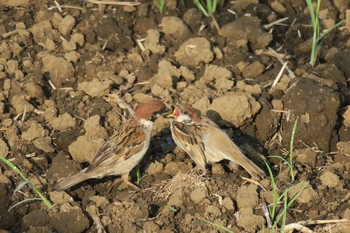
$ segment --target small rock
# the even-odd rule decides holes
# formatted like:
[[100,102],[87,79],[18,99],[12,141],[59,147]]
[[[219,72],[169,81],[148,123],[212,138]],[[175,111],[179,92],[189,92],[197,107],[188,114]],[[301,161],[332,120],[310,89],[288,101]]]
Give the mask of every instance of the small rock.
[[119,127],[121,124],[121,118],[120,116],[115,109],[112,110],[107,112],[106,114],[108,121],[108,122],[111,127],[115,129]]
[[77,49],[76,43],[72,41],[62,40],[62,46],[64,50],[64,51],[68,52],[69,51],[73,51]]
[[137,67],[142,65],[144,61],[143,60],[142,56],[140,55],[141,54],[135,51],[134,51],[129,54],[127,56],[128,61],[130,61],[134,66],[138,66]]
[[10,60],[6,62],[6,68],[5,66],[6,71],[10,74],[15,74],[16,72],[17,70],[18,72],[18,61],[12,60]]
[[152,220],[153,221],[148,221],[144,223],[142,227],[143,229],[146,233],[157,232],[162,232],[159,226]]
[[225,197],[222,202],[223,207],[224,207],[228,210],[230,210],[234,211],[235,210],[234,205],[234,204],[231,198],[227,197]]
[[179,39],[181,39],[186,37],[189,35],[190,31],[185,23],[179,18],[170,16],[171,17],[163,17],[161,23],[162,27],[162,31],[167,35],[171,35]]
[[173,176],[180,172],[180,170],[179,165],[175,162],[171,161],[173,162],[169,162],[168,165],[167,163],[164,169],[165,173],[166,173]]
[[39,85],[32,82],[26,84],[24,90],[25,88],[26,93],[32,98],[36,98],[39,99],[43,98],[43,91],[41,87]]
[[343,219],[350,219],[350,208],[347,208],[343,213]]
[[50,153],[55,151],[55,150],[51,145],[51,137],[48,136],[44,137],[38,138],[33,141],[34,146],[38,149],[44,151],[46,153]]
[[91,196],[91,201],[93,201],[96,205],[98,207],[103,207],[108,205],[109,203],[108,199],[106,198],[108,197],[100,196],[93,196],[92,198]]
[[185,99],[188,104],[191,104],[197,101],[198,101],[203,98],[204,95],[205,97],[203,90],[200,89],[193,85],[189,85],[184,91],[180,93],[180,97],[183,99]]
[[349,1],[347,0],[334,0],[334,4],[338,9],[340,12],[344,12],[347,8],[348,10],[349,5]]
[[169,92],[169,90],[162,87],[157,84],[156,84],[154,85],[153,85],[151,89],[151,93],[156,97],[158,97],[166,101],[167,102],[171,102],[172,100],[172,98]]
[[322,185],[324,185],[330,188],[334,188],[340,185],[341,183],[339,177],[337,175],[330,171],[325,171],[320,177],[320,179],[322,183]]
[[216,218],[222,215],[222,214],[221,210],[217,207],[212,205],[208,205],[205,211],[204,215],[207,216],[211,216],[215,218]]
[[46,39],[52,39],[52,26],[50,22],[48,21],[42,21],[40,22],[35,24],[28,30],[33,34],[33,38],[36,43],[45,43]]
[[40,137],[44,137],[47,133],[47,129],[46,131],[40,124],[35,121],[29,121],[29,128],[25,131],[22,133],[21,138],[29,142],[33,141],[35,139]]
[[260,225],[261,227],[262,222],[264,222],[264,218],[262,216],[254,215],[253,211],[251,208],[247,207],[248,208],[243,208],[239,210],[239,218],[237,218],[237,225],[245,229],[246,231],[251,232],[256,232],[256,228],[257,230]]
[[99,115],[95,115],[90,117],[84,122],[84,128],[86,132],[87,135],[96,138],[102,138],[106,139],[108,138],[108,134],[105,128],[101,127],[100,124],[100,117]]
[[196,78],[194,74],[189,68],[185,66],[181,66],[180,68],[181,76],[188,82],[194,81]]
[[264,72],[265,68],[259,61],[256,61],[251,64],[247,65],[244,69],[243,73],[242,74],[245,79],[258,79],[260,74],[261,75]]
[[245,186],[239,187],[238,191],[237,192],[237,205],[239,209],[246,208],[246,207],[253,208],[257,207],[259,202],[259,199],[257,191],[257,186],[253,185],[248,185],[250,186]]
[[309,148],[306,149],[298,150],[297,150],[295,154],[296,154],[296,161],[297,161],[303,164],[305,163],[309,165],[314,168],[316,167],[316,165],[317,153],[313,150]]
[[273,107],[273,109],[278,110],[283,110],[283,102],[281,100],[277,99],[273,99],[271,102]]
[[292,198],[299,192],[303,189],[302,193],[298,197],[296,200],[299,204],[312,204],[310,203],[318,198],[318,194],[317,193],[308,182],[304,181],[301,181],[301,182],[293,186],[288,194],[289,198]]
[[61,35],[66,36],[70,34],[76,22],[76,21],[74,17],[70,15],[66,15],[61,21],[59,25],[58,29],[61,34]]
[[0,102],[0,114],[3,114],[5,109],[5,104],[2,102]]
[[219,90],[227,91],[227,90],[232,88],[233,84],[232,78],[232,74],[228,69],[214,65],[210,65],[206,67],[204,72],[203,77],[200,78],[200,82],[207,84],[215,80],[215,87]]
[[271,8],[278,13],[284,15],[287,11],[285,7],[279,2],[277,1],[273,1],[271,4]]
[[8,156],[9,149],[5,141],[1,138],[0,139],[0,156],[2,156],[6,158],[7,154]]
[[254,5],[259,4],[259,0],[236,0],[235,3],[235,7],[237,7],[239,9],[243,10],[243,11],[247,9],[248,6],[252,4]]
[[191,200],[196,204],[200,203],[203,199],[204,200],[207,194],[207,190],[204,188],[197,188],[193,190],[190,195]]
[[259,49],[264,49],[271,42],[272,38],[272,34],[264,31],[261,26],[261,20],[257,17],[253,17],[243,16],[223,26],[220,31],[220,34],[228,39],[229,43],[235,47],[240,47],[247,48],[249,42],[250,47],[254,50]]
[[67,53],[64,56],[65,59],[69,62],[75,63],[78,62],[81,56],[81,54],[75,51],[71,51]]
[[72,197],[68,194],[66,192],[60,191],[52,191],[49,193],[50,199],[54,204],[65,204],[74,201]]
[[183,91],[187,86],[187,82],[177,82],[176,89],[176,90],[181,91]]
[[31,6],[32,4],[30,0],[7,0],[3,1],[0,1],[0,5],[4,4],[7,7],[22,7],[26,8]]
[[24,95],[20,94],[13,96],[11,100],[11,104],[15,110],[15,114],[19,114],[25,112],[23,111],[27,112],[25,113],[32,112],[34,109],[33,105],[32,105],[26,100]]
[[157,161],[153,162],[148,166],[148,168],[146,170],[147,173],[152,175],[162,172],[163,170],[164,165],[161,163]]
[[52,22],[53,27],[57,29],[58,28],[61,21],[62,21],[62,17],[59,13],[55,12],[54,13],[51,19],[51,24]]
[[245,121],[253,116],[260,110],[261,106],[250,94],[242,93],[232,93],[234,94],[227,95],[214,99],[212,103],[208,109],[218,112],[223,119],[232,123],[237,127],[243,125]]
[[102,97],[106,92],[109,88],[112,83],[112,81],[108,79],[101,81],[96,78],[95,77],[92,81],[88,82],[82,82],[78,84],[78,90],[82,90],[83,91],[87,94],[92,97]]
[[151,29],[147,31],[147,38],[144,44],[145,48],[145,49],[149,49],[152,53],[157,53],[161,54],[165,52],[165,46],[159,44],[160,40],[160,34],[158,30],[154,29]]
[[48,217],[48,212],[43,210],[34,210],[23,216],[21,223],[21,229],[27,229],[34,226],[44,226],[48,224],[49,216]]
[[345,113],[344,111],[343,116],[344,120],[343,123],[346,127],[350,128],[350,106],[349,104],[346,108]]
[[50,218],[49,225],[58,232],[83,232],[89,228],[90,224],[88,219],[80,207],[75,206],[66,212],[57,213]]
[[152,131],[152,136],[153,136],[159,133],[166,128],[169,124],[169,119],[163,116],[159,116],[154,122]]
[[175,77],[179,77],[180,75],[180,71],[168,61],[167,61],[163,59],[159,62],[158,67],[158,73],[151,78],[150,81],[150,85],[151,89],[154,85],[158,84],[160,87],[168,89],[172,88],[177,80],[174,80]]
[[206,64],[210,62],[214,59],[214,54],[211,49],[211,45],[209,41],[207,39],[200,37],[196,38],[193,38],[189,39],[183,43],[175,53],[175,57],[178,62],[182,65],[190,66],[194,67],[199,65],[202,61]]
[[73,65],[63,58],[61,57],[57,57],[53,55],[47,55],[42,58],[43,65],[43,69],[42,67],[43,72],[48,72],[50,73],[50,77],[52,81],[56,87],[61,87],[63,83],[67,81],[65,80],[70,80],[73,78],[74,74],[74,69]]
[[222,59],[224,55],[222,51],[219,47],[214,47],[213,50],[214,54],[215,52],[215,57],[218,59]]
[[65,130],[69,128],[75,127],[76,123],[75,117],[74,119],[69,113],[65,113],[53,119],[49,122],[53,129],[61,131],[61,130]]
[[340,70],[344,72],[346,77],[349,77],[350,73],[350,66],[348,65],[350,61],[350,49],[345,49],[340,51],[336,54],[335,55],[333,59],[333,62]]
[[215,174],[222,175],[226,172],[225,171],[223,167],[220,163],[213,163],[212,166],[212,174]]
[[54,41],[52,39],[48,38],[47,37],[44,43],[43,43],[45,47],[48,51],[54,51],[56,49],[56,45]]
[[337,143],[337,149],[338,149],[340,153],[338,154],[343,154],[349,156],[350,154],[350,141],[341,141]]
[[73,34],[72,35],[70,41],[75,43],[79,45],[81,48],[85,43],[84,35],[80,33],[75,33]]
[[105,141],[104,140],[100,138],[96,139],[86,135],[85,135],[78,137],[78,139],[69,145],[68,149],[74,160],[78,162],[87,162],[91,163],[97,151],[101,148]]

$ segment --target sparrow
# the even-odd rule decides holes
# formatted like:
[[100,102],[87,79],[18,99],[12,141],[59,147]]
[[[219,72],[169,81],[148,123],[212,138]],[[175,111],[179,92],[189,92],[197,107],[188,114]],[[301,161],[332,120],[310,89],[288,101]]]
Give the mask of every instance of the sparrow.
[[152,99],[152,100],[138,104],[131,119],[124,123],[123,126],[110,137],[97,152],[90,166],[84,169],[80,172],[59,182],[55,185],[54,189],[58,191],[65,190],[79,183],[92,178],[102,178],[108,176],[114,176],[121,175],[122,181],[138,190],[138,187],[129,181],[129,173],[142,159],[149,147],[153,123],[153,119],[158,113],[162,113],[166,108],[163,102],[157,99]]
[[193,108],[187,105],[182,105],[175,108],[172,114],[171,113],[168,117],[176,118],[170,121],[170,126],[172,137],[177,146],[178,146],[187,153],[200,169],[204,172],[206,172],[206,165],[209,164],[218,162],[222,160],[229,160],[231,165],[236,169],[238,169],[238,165],[242,166],[254,179],[260,179],[265,177],[265,172],[261,169],[245,156],[236,144],[231,140],[227,134],[223,131],[212,121],[208,118],[200,116],[200,113]]

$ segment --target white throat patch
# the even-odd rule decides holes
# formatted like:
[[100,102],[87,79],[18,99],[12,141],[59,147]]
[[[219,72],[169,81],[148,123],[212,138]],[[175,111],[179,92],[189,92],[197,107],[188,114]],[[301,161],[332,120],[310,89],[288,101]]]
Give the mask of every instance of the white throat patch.
[[176,121],[186,124],[190,124],[193,123],[192,118],[186,114],[180,114],[177,118],[176,116]]

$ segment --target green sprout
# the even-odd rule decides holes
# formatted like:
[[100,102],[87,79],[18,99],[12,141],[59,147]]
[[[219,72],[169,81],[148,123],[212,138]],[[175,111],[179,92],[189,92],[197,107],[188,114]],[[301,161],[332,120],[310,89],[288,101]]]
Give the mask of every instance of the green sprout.
[[[16,204],[15,206],[17,206],[18,204],[22,204],[29,201],[40,200],[42,200],[45,205],[49,208],[50,208],[53,206],[49,200],[43,195],[29,179],[25,177],[25,176],[20,170],[20,169],[11,162],[4,157],[2,156],[0,156],[0,160],[6,164],[8,166],[21,177],[24,181],[21,186],[20,184],[21,188],[26,184],[28,184],[31,188],[40,198],[41,199],[36,198],[30,199],[28,199]],[[18,187],[16,190],[19,189]],[[13,207],[10,208],[13,208],[14,206]]]
[[295,122],[293,127],[290,141],[289,156],[289,161],[286,159],[280,156],[272,155],[268,157],[273,158],[277,158],[283,161],[288,165],[290,172],[291,179],[294,183],[295,179],[295,176],[293,166],[293,156],[294,140],[296,132],[298,117]]
[[147,174],[143,176],[141,176],[140,165],[137,166],[136,175],[136,180],[137,178],[136,183],[138,185],[140,185],[140,182],[146,177],[150,175],[151,174]]
[[207,17],[211,17],[211,18],[213,21],[213,23],[218,32],[220,33],[220,27],[215,18],[213,15],[214,12],[216,11],[218,0],[206,0],[204,4],[203,0],[195,0],[193,1],[197,8]]
[[306,0],[306,1],[311,17],[313,29],[312,47],[311,50],[310,63],[313,67],[314,66],[317,58],[317,55],[319,47],[328,34],[332,31],[337,27],[344,23],[347,20],[342,20],[337,23],[322,33],[321,34],[320,29],[319,14],[321,2],[323,0],[317,0],[316,5],[316,11],[314,11],[312,0]]
[[[296,185],[286,188],[280,195],[279,189],[275,181],[275,177],[274,176],[271,168],[266,161],[264,161],[268,170],[271,179],[271,183],[273,195],[273,199],[272,208],[268,209],[270,220],[272,220],[271,226],[271,231],[269,232],[274,232],[274,230],[278,229],[278,225],[280,225],[280,232],[284,232],[284,228],[286,223],[287,211],[306,187],[305,184],[290,200],[288,197],[288,192]],[[286,159],[280,156],[268,156],[271,157],[278,158],[285,162],[288,165],[290,172],[291,179],[294,183],[295,177],[293,163],[293,156],[294,142],[296,131],[297,126],[298,118],[297,118],[293,126],[290,142],[289,155],[289,160]],[[278,207],[280,202],[283,202],[283,205],[279,210]],[[271,222],[268,221],[269,225]]]
[[121,184],[119,186],[118,184],[117,190],[121,192],[122,190],[123,192],[123,188]]
[[[268,208],[269,214],[269,216],[272,221],[271,231],[269,232],[274,232],[274,229],[278,229],[278,223],[280,226],[280,232],[284,232],[284,228],[286,223],[286,219],[287,213],[288,210],[298,197],[304,190],[307,186],[305,185],[294,195],[292,199],[289,200],[288,195],[288,193],[295,185],[288,188],[284,190],[282,194],[279,193],[279,190],[277,185],[271,168],[267,163],[265,160],[265,162],[266,166],[268,170],[271,179],[271,183],[273,194],[273,201],[272,206],[269,210]],[[283,200],[283,205],[282,209],[278,209],[279,203],[282,202]]]
[[166,6],[166,0],[153,0],[154,5],[158,8],[160,13],[163,14],[165,12]]
[[200,0],[194,0],[194,3],[199,10],[207,17],[209,17],[213,15],[213,14],[216,10],[218,0],[206,0],[206,4],[202,3],[204,2]]

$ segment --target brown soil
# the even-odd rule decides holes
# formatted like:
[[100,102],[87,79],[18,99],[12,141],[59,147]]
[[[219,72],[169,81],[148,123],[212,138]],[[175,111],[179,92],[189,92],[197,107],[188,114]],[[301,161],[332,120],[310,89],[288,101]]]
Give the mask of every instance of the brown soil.
[[[328,35],[319,51],[317,63],[313,68],[308,64],[312,33],[311,21],[304,0],[280,1],[236,0],[219,4],[215,17],[222,30],[218,32],[211,19],[203,16],[190,1],[185,1],[185,7],[175,0],[169,1],[166,12],[161,15],[150,0],[137,6],[118,6],[87,3],[82,7],[82,1],[56,1],[63,7],[61,12],[52,1],[9,0],[0,2],[1,19],[0,30],[0,154],[15,164],[55,205],[49,210],[39,201],[21,204],[8,211],[10,207],[26,199],[36,197],[28,185],[15,192],[22,179],[1,162],[0,167],[0,232],[216,232],[216,228],[201,219],[226,227],[235,232],[261,232],[268,227],[263,211],[263,203],[272,204],[271,178],[260,181],[266,190],[241,178],[250,176],[242,170],[232,172],[226,163],[213,164],[206,176],[194,170],[194,164],[186,154],[175,147],[168,129],[168,120],[162,117],[157,120],[151,147],[140,165],[141,180],[138,191],[123,186],[113,186],[114,177],[87,181],[66,192],[56,192],[51,189],[59,179],[76,173],[89,164],[97,150],[104,142],[123,122],[123,117],[128,117],[127,104],[132,106],[150,97],[158,97],[168,103],[185,102],[194,106],[221,126],[253,161],[264,167],[258,154],[287,156],[294,122],[298,119],[293,150],[295,181],[290,178],[288,166],[276,158],[268,158],[273,169],[280,192],[290,187],[289,198],[302,188],[306,188],[287,212],[287,224],[307,220],[350,219],[350,132],[350,98],[349,94],[350,62],[349,24],[337,29]],[[333,23],[344,19],[350,1],[323,0],[320,16],[323,28],[329,28]],[[307,225],[314,232],[349,232],[350,222]],[[271,86],[283,65],[279,60],[288,61],[287,68],[276,86]],[[284,17],[289,19],[274,25],[268,24]],[[136,168],[132,178],[136,183]]]

